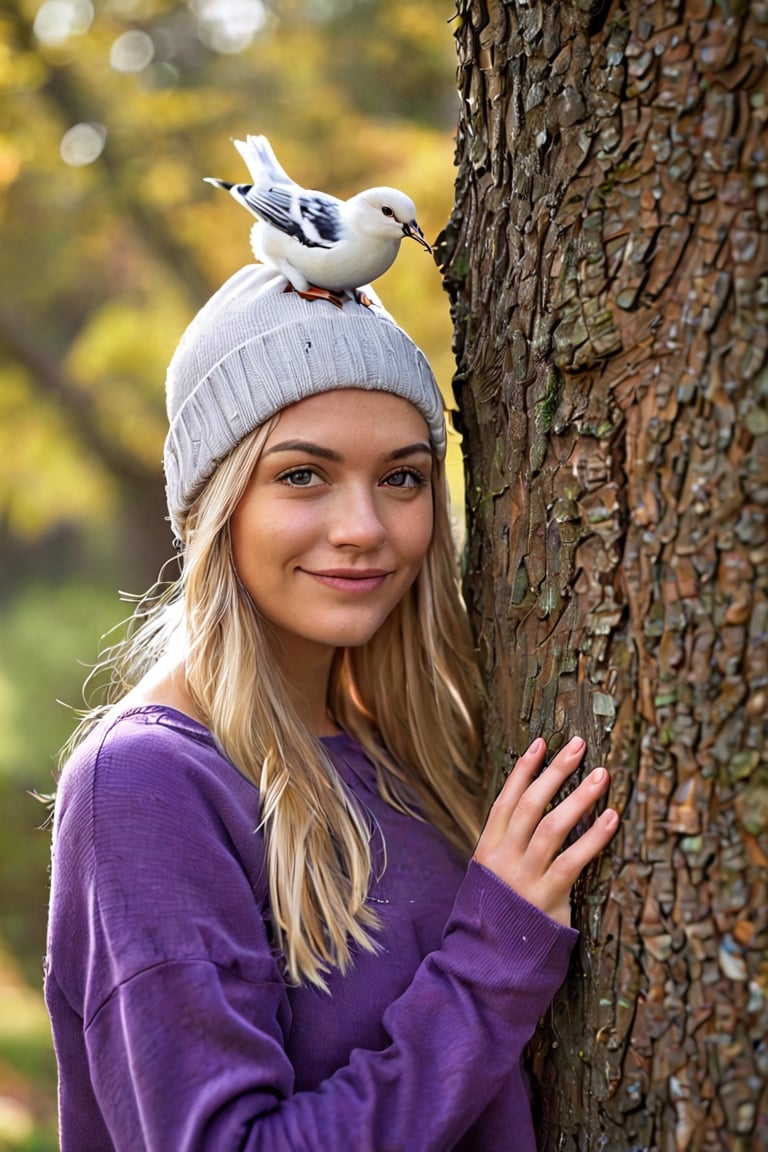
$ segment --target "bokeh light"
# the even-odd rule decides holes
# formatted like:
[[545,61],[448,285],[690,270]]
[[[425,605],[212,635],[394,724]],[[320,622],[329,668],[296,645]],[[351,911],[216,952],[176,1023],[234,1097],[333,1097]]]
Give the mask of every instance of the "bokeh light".
[[78,123],[69,129],[62,138],[60,146],[60,153],[63,161],[72,167],[81,167],[93,163],[101,154],[106,143],[107,131],[104,125],[97,123]]
[[202,41],[214,51],[222,53],[237,53],[245,50],[252,42],[257,33],[263,29],[267,21],[267,11],[261,0],[191,0],[191,7],[199,22],[199,34]]
[[115,70],[124,73],[137,73],[143,71],[151,62],[155,53],[155,47],[152,38],[145,32],[138,30],[132,30],[124,33],[113,43],[110,54],[110,65]]
[[33,26],[34,34],[39,42],[46,45],[57,45],[63,43],[72,36],[85,34],[90,28],[94,17],[94,8],[89,0],[46,0],[36,14]]

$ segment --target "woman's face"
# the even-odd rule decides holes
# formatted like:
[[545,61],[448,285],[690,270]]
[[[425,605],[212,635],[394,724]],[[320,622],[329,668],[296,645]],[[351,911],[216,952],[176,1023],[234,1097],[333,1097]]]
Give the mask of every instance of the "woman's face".
[[373,636],[416,578],[429,545],[433,529],[432,458],[426,422],[415,406],[391,393],[350,389],[311,396],[282,411],[231,520],[231,537],[236,568],[253,601],[278,638],[289,661],[310,655],[310,649],[363,645]]

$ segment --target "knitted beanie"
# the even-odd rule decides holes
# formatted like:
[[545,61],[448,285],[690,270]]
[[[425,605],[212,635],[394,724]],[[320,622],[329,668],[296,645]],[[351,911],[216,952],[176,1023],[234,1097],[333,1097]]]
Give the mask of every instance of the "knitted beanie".
[[424,417],[436,456],[445,455],[446,437],[442,396],[425,356],[385,310],[369,288],[370,306],[349,299],[341,308],[326,299],[308,300],[287,289],[286,277],[262,264],[240,268],[206,303],[185,332],[171,360],[165,384],[169,425],[164,454],[167,501],[173,530],[180,536],[185,514],[217,466],[244,437],[283,408],[309,396],[343,387],[391,392],[413,403]]

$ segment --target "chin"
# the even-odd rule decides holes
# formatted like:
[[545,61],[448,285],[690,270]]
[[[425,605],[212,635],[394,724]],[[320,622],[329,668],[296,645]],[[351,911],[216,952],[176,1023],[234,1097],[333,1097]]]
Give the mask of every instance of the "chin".
[[336,637],[329,640],[330,645],[335,648],[355,648],[363,646],[369,642],[376,634],[381,626],[379,624],[376,628],[369,630],[362,631],[357,629],[351,630],[340,630]]
[[336,648],[353,648],[363,646],[373,638],[388,618],[386,616],[369,624],[358,623],[346,626],[341,626],[337,629],[329,629],[326,641]]

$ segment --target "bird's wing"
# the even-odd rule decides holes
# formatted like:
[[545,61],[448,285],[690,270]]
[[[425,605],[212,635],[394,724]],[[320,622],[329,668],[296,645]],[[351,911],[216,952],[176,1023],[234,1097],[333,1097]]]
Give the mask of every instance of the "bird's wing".
[[291,179],[279,163],[269,142],[265,136],[248,135],[245,141],[237,140],[233,141],[248,169],[254,184],[261,186],[268,184],[283,184],[288,185],[292,183]]
[[262,188],[241,186],[244,202],[249,209],[280,231],[294,238],[307,247],[331,248],[339,239],[343,230],[339,202],[330,197],[301,189],[297,184]]

